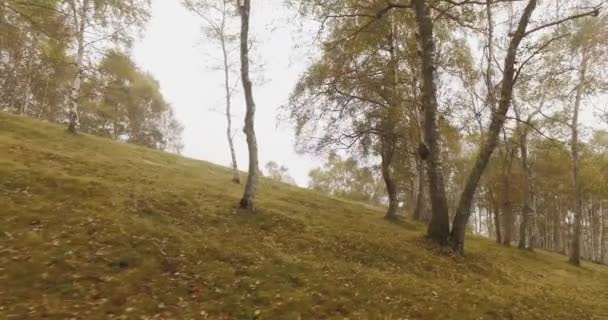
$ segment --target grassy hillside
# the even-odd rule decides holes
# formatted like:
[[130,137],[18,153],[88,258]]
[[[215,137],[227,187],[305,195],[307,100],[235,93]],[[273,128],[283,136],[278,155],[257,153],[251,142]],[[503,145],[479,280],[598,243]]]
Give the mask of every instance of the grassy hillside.
[[504,248],[486,240],[469,238],[466,259],[442,255],[427,247],[422,240],[423,226],[407,223],[396,225],[382,220],[382,211],[326,197],[317,193],[267,181],[261,183],[258,215],[241,215],[235,207],[242,188],[230,183],[230,171],[218,166],[85,135],[71,136],[55,125],[18,118],[0,113],[0,319],[608,319],[608,268],[585,263],[581,269],[566,264],[566,258],[543,252],[525,252]]

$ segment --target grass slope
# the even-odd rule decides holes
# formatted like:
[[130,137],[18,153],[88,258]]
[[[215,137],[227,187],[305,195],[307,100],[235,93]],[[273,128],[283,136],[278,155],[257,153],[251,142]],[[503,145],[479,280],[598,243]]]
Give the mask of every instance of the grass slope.
[[395,225],[382,220],[382,211],[322,196],[314,192],[267,181],[261,183],[258,215],[242,215],[235,209],[242,188],[230,183],[230,171],[218,166],[86,135],[70,136],[58,125],[22,119],[0,113],[0,319],[608,319],[608,268],[585,263],[581,269],[566,264],[566,258],[543,252],[526,252],[500,247],[490,241],[469,237],[466,259],[453,258],[427,249],[422,241],[423,226],[406,223]]

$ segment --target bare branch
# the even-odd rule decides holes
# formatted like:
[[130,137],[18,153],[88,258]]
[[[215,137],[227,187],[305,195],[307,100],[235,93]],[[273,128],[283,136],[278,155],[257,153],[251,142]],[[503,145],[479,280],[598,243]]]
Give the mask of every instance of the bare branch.
[[501,0],[485,1],[467,0],[463,1],[445,0],[439,0],[451,4],[455,6],[470,5],[468,4],[475,5],[485,5],[489,4],[505,2],[507,3],[514,2],[518,2],[522,0]]
[[564,38],[570,35],[571,34],[564,34],[553,38],[549,40],[542,45],[536,50],[522,63],[521,63],[516,72],[514,78],[514,82],[516,82],[520,74],[523,69],[533,58],[539,54],[552,43],[559,40]]
[[[523,120],[516,117],[506,117],[506,119],[513,120],[514,120],[527,126],[527,127],[532,129],[540,135],[553,143],[561,143],[559,140],[548,136],[543,132],[532,124],[530,120],[530,116],[527,120]],[[543,114],[541,113],[543,112],[539,111],[536,113]]]
[[549,27],[558,25],[568,21],[588,16],[593,16],[595,17],[599,15],[600,10],[601,6],[599,6],[594,9],[593,10],[578,14],[574,15],[549,23],[531,29],[527,31],[523,36],[527,36],[533,33],[538,31]]
[[55,37],[44,30],[46,29],[28,15],[13,7],[9,6],[9,5],[4,3],[0,3],[0,5],[1,5],[20,16],[27,21],[33,26],[37,29],[36,30],[40,32],[53,40]]
[[323,30],[325,24],[328,19],[333,18],[346,18],[367,17],[372,18],[351,34],[343,38],[331,42],[331,44],[334,44],[351,39],[355,37],[370,26],[375,22],[381,19],[382,17],[393,9],[401,9],[412,8],[411,3],[403,3],[388,1],[387,5],[383,8],[372,14],[370,13],[339,14],[333,15],[329,15],[325,16],[321,24],[320,30]]

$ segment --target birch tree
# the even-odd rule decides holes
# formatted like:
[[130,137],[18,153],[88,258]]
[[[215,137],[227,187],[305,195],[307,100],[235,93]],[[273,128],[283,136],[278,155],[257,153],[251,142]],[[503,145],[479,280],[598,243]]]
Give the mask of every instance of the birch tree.
[[[538,0],[529,0],[524,2],[507,0],[469,1],[440,0],[440,1],[413,0],[404,1],[373,2],[368,8],[373,8],[375,12],[369,13],[362,9],[359,3],[346,2],[342,5],[330,4],[323,6],[314,1],[303,1],[311,6],[322,11],[322,27],[333,19],[353,18],[358,22],[356,30],[342,40],[352,39],[369,30],[375,19],[380,19],[394,10],[412,10],[415,17],[418,43],[420,88],[424,117],[424,142],[419,145],[418,155],[425,161],[432,213],[428,231],[429,238],[441,245],[448,245],[461,254],[464,250],[464,238],[478,184],[499,142],[499,136],[507,119],[507,115],[511,107],[513,92],[517,79],[528,63],[541,53],[548,44],[543,37],[537,36],[544,30],[551,30],[567,22],[587,16],[597,15],[600,7],[580,8],[575,5],[568,6],[558,15],[547,18],[533,15],[538,5]],[[493,23],[492,14],[490,6],[507,8],[514,13],[512,23],[501,29],[506,40],[500,47],[506,47],[502,64],[497,67],[499,81],[488,81],[487,90],[490,96],[489,103],[493,104],[490,117],[471,168],[465,176],[461,194],[457,202],[450,231],[450,208],[446,191],[446,183],[441,153],[443,148],[440,142],[441,134],[438,126],[444,111],[440,109],[438,83],[441,79],[438,70],[441,57],[436,46],[438,35],[436,25],[445,25],[470,31],[479,32],[475,17],[487,12],[489,23]],[[498,31],[489,27],[488,45],[493,46],[493,35]],[[490,47],[488,58],[492,60],[500,59]],[[493,83],[498,83],[495,99]],[[487,77],[491,80],[493,73],[487,71]],[[453,51],[446,54],[455,57]],[[451,34],[457,31],[446,31]],[[549,43],[556,40],[550,38]]]
[[409,57],[413,56],[406,44],[400,43],[399,39],[414,38],[406,25],[412,21],[411,17],[394,14],[374,21],[370,28],[374,33],[359,36],[355,39],[346,39],[358,22],[353,19],[343,21],[330,27],[320,58],[310,66],[293,91],[287,110],[290,118],[296,125],[297,146],[301,151],[319,154],[330,153],[341,150],[379,163],[388,199],[388,205],[385,218],[394,221],[398,219],[399,203],[405,193],[398,180],[404,174],[410,161],[411,119],[417,105],[411,98],[414,90],[410,84],[411,74]]
[[[474,164],[469,174],[460,197],[452,224],[452,229],[448,234],[449,224],[445,201],[445,196],[442,196],[442,178],[436,175],[429,174],[431,189],[439,193],[432,202],[434,215],[438,216],[431,221],[429,236],[440,244],[450,243],[453,249],[460,253],[464,252],[464,239],[467,225],[471,212],[472,203],[479,181],[498,142],[498,138],[511,104],[513,89],[518,76],[527,61],[533,58],[534,54],[518,66],[515,65],[520,57],[518,50],[523,40],[533,33],[568,21],[586,16],[598,14],[598,9],[577,13],[558,20],[532,27],[528,29],[533,13],[537,6],[537,0],[529,0],[525,6],[516,25],[515,30],[511,33],[507,51],[502,68],[502,78],[497,108],[493,111],[485,140],[480,147]],[[423,0],[414,0],[422,46],[421,55],[423,67],[423,92],[426,96],[427,108],[437,110],[436,99],[433,88],[435,80],[433,57],[434,53],[432,33],[427,30],[433,28],[427,2]],[[431,139],[427,138],[430,154],[429,159],[433,158],[433,153],[438,151],[433,145],[436,138],[434,132],[436,124],[431,118],[426,125],[425,134],[431,134]],[[430,159],[428,171],[438,172],[437,163]],[[425,59],[430,66],[425,67]],[[433,111],[426,111],[432,115]]]
[[227,123],[226,134],[230,153],[233,176],[233,182],[240,184],[240,179],[234,143],[234,134],[232,126],[232,114],[234,86],[231,79],[233,74],[233,61],[231,53],[235,48],[235,44],[237,37],[236,33],[232,28],[233,25],[232,20],[234,9],[234,5],[232,0],[185,0],[184,4],[186,8],[195,13],[204,21],[203,31],[205,36],[216,44],[219,49],[221,58],[220,68],[223,73],[223,85],[225,93],[225,115]]
[[128,45],[131,40],[131,31],[143,25],[149,17],[149,0],[114,1],[109,0],[64,0],[61,7],[71,28],[74,51],[74,66],[75,72],[68,100],[68,132],[76,133],[79,120],[79,108],[82,82],[85,75],[85,61],[92,52],[95,46],[111,41],[115,43],[122,43]]
[[571,128],[571,139],[570,143],[572,163],[572,181],[574,200],[574,227],[569,262],[575,265],[580,265],[581,235],[581,225],[583,217],[582,193],[580,175],[579,134],[579,117],[584,97],[592,95],[605,88],[597,87],[605,81],[601,73],[593,72],[590,76],[589,71],[590,66],[601,69],[607,53],[608,38],[606,34],[608,30],[605,15],[597,19],[584,19],[577,24],[573,38],[571,51],[574,59],[577,63],[575,69],[577,73],[575,83],[575,95],[572,109]]
[[249,164],[248,176],[243,196],[240,202],[240,207],[253,213],[255,209],[255,200],[257,191],[259,175],[258,152],[257,140],[255,130],[255,112],[256,106],[254,101],[252,83],[250,79],[250,64],[249,57],[250,47],[249,38],[251,5],[251,0],[237,0],[241,18],[240,44],[241,78],[246,105],[246,111],[244,131],[245,132],[248,146]]

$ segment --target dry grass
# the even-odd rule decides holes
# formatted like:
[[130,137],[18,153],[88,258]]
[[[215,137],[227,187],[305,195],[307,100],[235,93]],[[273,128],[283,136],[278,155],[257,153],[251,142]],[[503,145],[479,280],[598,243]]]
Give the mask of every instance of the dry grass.
[[244,215],[235,208],[242,188],[230,183],[230,170],[218,166],[85,135],[69,136],[58,126],[0,114],[0,319],[407,319],[608,319],[608,268],[587,263],[578,269],[567,264],[564,257],[542,252],[526,252],[504,248],[484,239],[469,238],[466,259],[445,256],[428,249],[421,241],[423,226],[407,222],[397,225],[384,221],[380,210],[319,195],[314,192],[266,181],[261,184],[258,215]]

